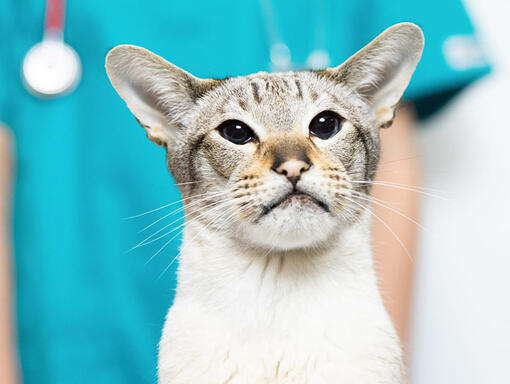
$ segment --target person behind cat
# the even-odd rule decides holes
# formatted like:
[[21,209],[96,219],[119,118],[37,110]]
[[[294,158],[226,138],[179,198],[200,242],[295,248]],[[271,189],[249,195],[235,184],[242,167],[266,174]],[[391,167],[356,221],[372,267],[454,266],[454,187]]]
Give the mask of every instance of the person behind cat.
[[[24,54],[40,39],[45,5],[40,1],[22,2],[7,1],[0,4],[0,32],[2,65],[0,69],[0,118],[1,167],[0,288],[0,382],[10,384],[23,380],[28,383],[153,383],[156,369],[157,343],[167,309],[173,298],[176,263],[169,264],[178,255],[179,237],[155,256],[166,240],[125,252],[159,228],[176,220],[174,214],[139,235],[137,231],[179,207],[175,206],[127,221],[120,220],[180,199],[161,158],[164,154],[140,138],[143,132],[121,105],[104,74],[104,56],[111,47],[128,41],[149,48],[198,76],[219,78],[270,69],[268,33],[259,1],[173,2],[100,1],[68,2],[65,38],[81,57],[84,75],[76,91],[62,98],[40,100],[27,92],[18,75]],[[333,64],[338,64],[390,25],[400,21],[412,21],[422,26],[427,40],[424,56],[406,95],[407,102],[397,114],[392,128],[382,132],[383,148],[379,180],[419,186],[419,162],[414,148],[414,122],[431,114],[465,86],[489,71],[485,62],[472,62],[443,43],[453,36],[463,36],[476,48],[473,29],[459,0],[425,2],[391,1],[286,1],[273,3],[274,18],[295,62],[304,65],[308,54],[314,49],[314,30],[319,26],[325,29],[325,45]],[[373,243],[384,295],[393,299],[386,303],[401,337],[405,339],[412,278],[412,264],[406,252],[381,223],[374,222]],[[410,191],[374,187],[375,197],[399,203],[395,207],[411,218],[418,216],[419,198]],[[374,206],[376,214],[390,224],[411,254],[414,248],[416,227],[391,212]],[[9,208],[9,180],[14,180],[13,209]],[[177,220],[168,230],[178,227]]]

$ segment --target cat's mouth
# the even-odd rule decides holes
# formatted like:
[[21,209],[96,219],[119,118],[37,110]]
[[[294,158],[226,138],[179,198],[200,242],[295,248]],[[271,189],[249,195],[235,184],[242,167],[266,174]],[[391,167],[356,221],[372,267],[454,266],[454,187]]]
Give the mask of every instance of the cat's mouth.
[[307,193],[295,190],[287,194],[273,204],[269,206],[264,206],[262,216],[266,215],[276,208],[283,208],[288,205],[297,200],[308,201],[315,203],[317,206],[321,207],[324,211],[329,212],[329,208],[327,204],[314,197]]

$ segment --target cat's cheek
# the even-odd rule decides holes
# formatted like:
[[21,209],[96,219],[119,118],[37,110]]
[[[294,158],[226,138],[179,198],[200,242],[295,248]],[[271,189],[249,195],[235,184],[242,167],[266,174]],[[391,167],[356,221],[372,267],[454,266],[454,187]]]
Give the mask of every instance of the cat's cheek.
[[203,159],[200,161],[205,161],[220,175],[227,180],[231,178],[233,173],[238,173],[239,169],[248,161],[256,150],[256,143],[248,143],[244,145],[234,146],[234,144],[223,142],[219,139],[208,138],[204,140],[200,150],[201,154],[196,154]]

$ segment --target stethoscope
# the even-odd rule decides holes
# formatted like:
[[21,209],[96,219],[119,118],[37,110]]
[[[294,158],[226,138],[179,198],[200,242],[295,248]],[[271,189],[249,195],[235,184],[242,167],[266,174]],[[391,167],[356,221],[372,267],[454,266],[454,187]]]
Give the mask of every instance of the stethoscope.
[[[25,56],[21,69],[23,82],[28,91],[34,95],[43,98],[48,98],[68,94],[77,87],[81,77],[81,63],[78,55],[73,48],[64,42],[65,8],[66,0],[47,0],[44,28],[43,40],[32,47]],[[324,14],[322,0],[317,1],[318,8],[315,32],[315,48],[307,58],[305,65],[298,65],[292,61],[290,49],[283,41],[274,13],[271,0],[260,0],[260,2],[270,44],[270,70],[276,72],[304,69],[312,69],[316,70],[328,67],[330,63],[330,58],[328,52],[325,48],[325,36],[324,25],[320,19]]]
[[47,0],[45,18],[43,40],[32,47],[27,53],[23,61],[21,71],[23,83],[28,91],[34,95],[43,98],[48,98],[68,94],[77,87],[81,77],[81,63],[78,55],[72,47],[65,43],[63,34],[65,22],[65,0]]
[[308,57],[305,64],[300,65],[292,61],[290,48],[284,42],[281,36],[280,29],[278,26],[272,4],[272,0],[260,0],[260,3],[270,45],[270,69],[274,72],[282,72],[307,69],[316,70],[324,69],[330,65],[330,57],[326,47],[326,37],[325,24],[320,21],[325,16],[323,0],[316,0],[317,7],[314,36],[315,47]]

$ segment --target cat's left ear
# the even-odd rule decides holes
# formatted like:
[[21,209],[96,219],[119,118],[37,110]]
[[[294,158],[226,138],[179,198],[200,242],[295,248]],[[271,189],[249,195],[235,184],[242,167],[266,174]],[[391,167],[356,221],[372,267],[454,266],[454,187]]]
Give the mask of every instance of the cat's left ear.
[[177,138],[184,127],[186,114],[196,105],[197,100],[210,90],[218,85],[222,81],[209,79],[200,79],[168,62],[159,56],[143,48],[131,45],[121,45],[111,49],[106,58],[106,68],[109,79],[118,93],[123,99],[140,124],[146,131],[148,138],[156,144],[166,146]]
[[350,58],[340,66],[322,71],[328,78],[332,78],[356,92],[368,105],[374,124],[379,127],[386,127],[390,126],[394,117],[395,110],[421,57],[424,44],[424,39],[422,31],[417,25],[410,23],[401,23],[388,28],[368,45]]

